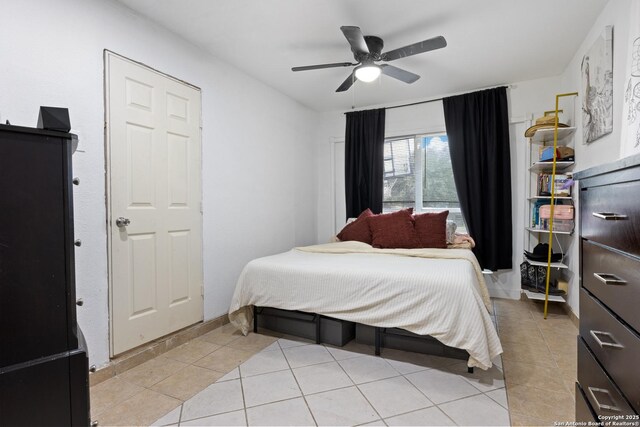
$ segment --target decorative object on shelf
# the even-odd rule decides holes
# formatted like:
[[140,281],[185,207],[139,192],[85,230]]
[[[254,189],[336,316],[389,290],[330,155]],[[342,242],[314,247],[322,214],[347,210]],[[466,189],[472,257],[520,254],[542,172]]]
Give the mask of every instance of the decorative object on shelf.
[[[528,260],[537,261],[543,261],[547,260],[549,249],[548,243],[540,243],[533,249],[532,253],[526,250],[524,252],[525,256]],[[563,255],[559,253],[552,253],[551,258],[552,262],[556,262],[561,261]]]
[[40,108],[37,126],[39,129],[50,130],[65,132],[69,132],[71,128],[70,123],[69,112],[67,108],[41,106]]
[[[555,130],[554,128],[545,128],[536,130],[534,134],[531,138],[531,143],[538,144],[544,144],[548,142],[553,142]],[[571,141],[569,137],[573,135],[577,129],[576,127],[558,127],[558,145],[562,146]]]
[[[521,272],[521,287],[529,291],[529,292],[544,295],[547,270],[544,265],[540,265],[532,264],[525,260],[520,266]],[[562,296],[566,294],[565,291],[558,289],[556,280],[549,290],[549,295],[558,296]]]
[[[571,196],[571,188],[573,185],[573,181],[570,174],[557,174],[555,178],[555,196],[566,197]],[[537,196],[543,196],[550,197],[552,189],[551,179],[551,175],[543,173],[538,175],[538,187]]]
[[555,205],[555,209],[553,211],[553,229],[551,225],[551,214],[553,205],[541,205],[539,213],[539,221],[538,228],[545,230],[549,230],[565,232],[572,232],[574,227],[574,209],[572,205]]
[[[553,129],[555,126],[555,115],[553,115],[554,111],[545,111],[543,117],[536,119],[536,124],[528,128],[525,132],[525,137],[533,137],[536,131],[543,129]],[[563,123],[558,123],[558,127],[566,128],[570,126]]]
[[583,142],[589,143],[603,136],[612,132],[613,124],[613,26],[607,26],[583,58],[581,67],[583,92],[582,106],[583,124]]
[[547,147],[542,149],[540,156],[540,161],[553,161],[555,150],[556,156],[557,161],[574,161],[575,157],[573,148],[562,146],[564,147],[559,147],[554,150],[553,147]]

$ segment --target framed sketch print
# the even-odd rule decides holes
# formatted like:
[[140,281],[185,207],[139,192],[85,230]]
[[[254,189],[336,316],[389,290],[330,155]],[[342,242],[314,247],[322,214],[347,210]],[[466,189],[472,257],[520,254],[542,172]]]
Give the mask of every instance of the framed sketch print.
[[583,142],[589,143],[598,139],[607,134],[611,133],[613,129],[613,26],[607,26],[583,58],[581,67],[582,77],[582,110]]
[[627,68],[625,84],[623,122],[623,128],[621,132],[623,145],[621,153],[624,156],[640,153],[640,23],[637,18],[640,14],[640,2],[633,2],[630,17],[630,25],[627,56]]

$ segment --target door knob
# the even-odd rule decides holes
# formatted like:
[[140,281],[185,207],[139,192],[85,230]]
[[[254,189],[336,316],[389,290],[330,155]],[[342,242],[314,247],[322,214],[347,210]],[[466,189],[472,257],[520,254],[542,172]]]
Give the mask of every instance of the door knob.
[[130,225],[130,221],[128,218],[120,217],[116,219],[116,225],[121,228]]

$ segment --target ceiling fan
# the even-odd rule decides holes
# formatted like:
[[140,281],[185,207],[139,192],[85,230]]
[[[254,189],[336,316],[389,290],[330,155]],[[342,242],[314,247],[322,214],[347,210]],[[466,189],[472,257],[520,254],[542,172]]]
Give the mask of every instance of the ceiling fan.
[[364,82],[373,82],[381,73],[410,84],[418,80],[421,76],[391,65],[385,64],[376,65],[380,61],[389,62],[398,59],[446,47],[447,43],[443,36],[439,36],[382,53],[384,44],[381,38],[374,36],[364,36],[358,26],[342,26],[340,28],[350,45],[356,62],[354,63],[349,62],[322,64],[316,65],[293,67],[292,71],[303,71],[328,68],[357,66],[343,83],[337,88],[336,92],[342,92],[348,90],[352,85],[355,78]]

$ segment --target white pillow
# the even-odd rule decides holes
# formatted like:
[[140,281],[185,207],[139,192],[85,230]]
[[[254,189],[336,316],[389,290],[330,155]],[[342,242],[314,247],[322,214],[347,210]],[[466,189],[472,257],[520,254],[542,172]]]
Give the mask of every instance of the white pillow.
[[447,244],[453,244],[455,239],[455,233],[457,228],[457,224],[454,221],[448,220],[446,222],[446,240]]

